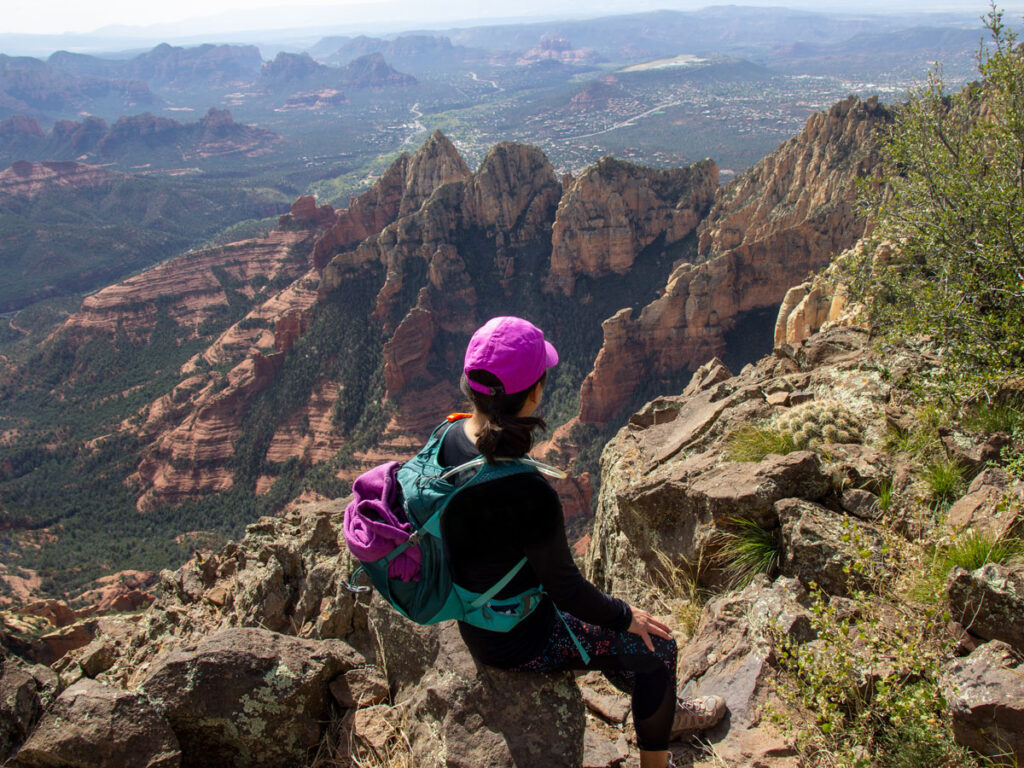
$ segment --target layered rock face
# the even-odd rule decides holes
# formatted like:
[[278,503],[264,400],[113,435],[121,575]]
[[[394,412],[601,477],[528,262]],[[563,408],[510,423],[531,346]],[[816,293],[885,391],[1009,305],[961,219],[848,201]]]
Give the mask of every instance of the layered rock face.
[[198,335],[200,325],[215,314],[229,308],[235,292],[252,301],[260,294],[260,286],[275,280],[291,283],[301,277],[309,268],[305,255],[312,243],[312,236],[309,230],[275,230],[266,237],[185,254],[87,297],[78,311],[65,322],[62,330],[69,334],[115,333],[119,329],[140,340],[147,338],[162,311],[191,337]]
[[571,295],[577,275],[600,276],[610,272],[621,274],[629,270],[638,254],[660,236],[671,242],[681,240],[694,229],[708,211],[717,189],[717,167],[709,160],[684,169],[660,170],[638,167],[609,158],[605,158],[572,181],[559,203],[552,229],[552,251],[548,286]]
[[18,161],[0,172],[0,194],[31,199],[40,193],[57,187],[82,188],[90,188],[106,186],[122,175],[78,162],[53,162],[33,163]]
[[[700,262],[677,266],[660,297],[636,314],[626,310],[604,324],[605,344],[581,390],[580,421],[603,424],[626,404],[638,383],[637,369],[664,378],[693,369],[711,357],[725,352],[725,334],[744,312],[778,305],[792,285],[826,264],[834,254],[852,246],[863,233],[865,224],[856,213],[853,181],[869,172],[875,163],[875,129],[889,118],[875,98],[867,101],[851,98],[811,117],[803,131],[718,193],[714,206],[700,228]],[[765,338],[765,349],[770,348],[771,338]]]
[[[317,207],[311,197],[302,197],[281,220],[280,227],[264,237],[180,256],[87,298],[58,332],[65,338],[78,339],[124,333],[137,344],[147,341],[163,318],[173,323],[182,339],[203,338],[203,324],[246,302],[253,309],[213,339],[208,347],[181,367],[182,380],[168,393],[152,403],[136,418],[127,418],[122,427],[139,433],[149,444],[133,477],[142,492],[138,505],[141,510],[179,501],[203,492],[227,490],[233,486],[232,472],[227,466],[252,398],[269,385],[288,351],[307,326],[307,316],[317,298],[317,278],[308,261],[312,246],[326,223],[335,221],[335,212],[328,206]],[[318,445],[338,445],[331,424],[315,418],[308,450]],[[215,369],[229,367],[225,374]]]
[[[162,503],[177,503],[202,492],[229,490],[233,485],[233,474],[228,465],[233,453],[233,446],[241,432],[244,415],[253,397],[268,386],[282,360],[282,354],[267,356],[255,351],[252,356],[235,366],[226,376],[193,376],[174,390],[186,399],[184,406],[168,411],[157,411],[151,406],[143,434],[156,432],[156,438],[144,455],[133,478],[144,491],[137,503],[139,510],[148,510]],[[201,387],[197,393],[190,392],[190,387]]]
[[435,131],[414,155],[403,155],[391,165],[367,192],[353,199],[348,208],[342,212],[337,223],[323,235],[314,248],[313,260],[316,267],[321,270],[339,251],[348,249],[369,237],[377,234],[401,215],[406,215],[416,210],[436,188],[446,183],[466,178],[471,173],[450,141],[439,131]]

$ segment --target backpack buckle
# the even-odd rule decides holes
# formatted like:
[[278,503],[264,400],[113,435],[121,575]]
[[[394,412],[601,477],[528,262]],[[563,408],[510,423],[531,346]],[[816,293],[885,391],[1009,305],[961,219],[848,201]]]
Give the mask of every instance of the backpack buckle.
[[352,574],[349,581],[343,581],[342,584],[345,589],[351,593],[356,594],[364,594],[372,591],[372,585],[360,585],[357,583],[360,575],[365,573],[365,569],[360,565]]

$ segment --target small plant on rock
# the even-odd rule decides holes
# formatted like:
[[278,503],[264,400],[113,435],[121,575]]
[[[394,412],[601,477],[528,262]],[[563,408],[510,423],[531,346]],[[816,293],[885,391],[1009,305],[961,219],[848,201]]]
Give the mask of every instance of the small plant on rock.
[[760,461],[770,454],[786,455],[797,449],[792,435],[779,429],[764,425],[746,425],[729,434],[725,442],[724,454],[727,459],[733,461],[753,462]]
[[954,501],[963,489],[964,483],[964,470],[958,463],[945,457],[935,458],[926,465],[922,474],[922,479],[928,488],[930,500],[937,505],[944,505]]
[[1016,537],[1006,537],[997,539],[976,530],[971,530],[957,538],[948,546],[941,550],[944,569],[946,573],[956,565],[972,572],[990,563],[1004,563],[1024,557],[1024,540]]
[[877,507],[880,512],[888,512],[893,509],[894,499],[894,495],[893,483],[891,479],[883,479],[878,486],[878,495]]
[[710,591],[700,585],[708,564],[702,557],[698,557],[695,562],[682,558],[673,558],[662,551],[654,550],[657,563],[657,576],[665,604],[664,608],[672,613],[688,636],[692,636],[698,625],[703,608],[710,596]]
[[741,589],[747,586],[757,574],[765,574],[771,576],[776,569],[780,558],[779,548],[774,531],[767,530],[753,520],[741,518],[733,518],[728,521],[729,527],[720,531],[718,535],[720,546],[716,554],[716,560],[727,576],[728,586],[732,589]]
[[826,399],[812,401],[796,407],[776,418],[775,426],[782,431],[791,435],[797,449],[815,449],[825,443],[861,443],[863,438],[862,425],[854,413],[845,405],[839,401]]

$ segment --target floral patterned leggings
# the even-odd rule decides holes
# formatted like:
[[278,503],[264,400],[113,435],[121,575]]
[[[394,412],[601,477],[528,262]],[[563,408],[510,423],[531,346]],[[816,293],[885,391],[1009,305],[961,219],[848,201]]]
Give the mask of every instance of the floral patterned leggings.
[[667,749],[675,710],[676,694],[676,663],[677,647],[674,641],[652,636],[655,652],[651,654],[640,636],[631,633],[614,631],[586,623],[571,615],[563,613],[564,618],[590,657],[590,664],[585,664],[563,621],[556,621],[554,629],[545,646],[535,658],[513,668],[518,671],[600,670],[617,689],[631,695],[633,716],[638,745],[641,750],[659,751]]

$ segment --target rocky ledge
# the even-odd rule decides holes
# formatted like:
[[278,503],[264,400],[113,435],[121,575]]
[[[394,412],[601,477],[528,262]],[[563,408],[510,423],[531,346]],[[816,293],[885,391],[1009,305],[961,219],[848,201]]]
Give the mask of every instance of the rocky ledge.
[[[841,625],[895,633],[916,610],[891,574],[907,570],[921,538],[957,537],[963,529],[1013,532],[1024,522],[1024,485],[980,460],[1005,439],[947,428],[943,449],[972,482],[943,520],[924,504],[918,466],[882,439],[893,424],[908,424],[904,385],[936,363],[924,349],[877,349],[865,329],[849,325],[814,334],[732,375],[718,359],[701,366],[682,395],[658,398],[637,412],[603,451],[601,496],[586,567],[596,584],[661,613],[680,639],[679,682],[684,693],[725,695],[730,716],[705,736],[713,751],[691,744],[673,745],[677,760],[693,766],[794,768],[806,762],[805,745],[766,716],[768,704],[790,722],[813,722],[784,692],[787,657],[831,658]],[[343,584],[353,565],[341,540],[343,500],[304,505],[282,518],[265,518],[247,528],[245,538],[163,574],[148,611],[92,623],[90,641],[44,668],[7,656],[0,677],[0,757],[14,766],[75,765],[199,766],[208,764],[273,766],[407,756],[418,766],[618,766],[636,758],[626,698],[594,675],[512,675],[484,667],[470,658],[454,626],[416,627],[373,598],[356,600]],[[952,617],[932,657],[958,742],[984,754],[1023,757],[1024,565],[1011,561],[950,570],[931,599],[936,611]],[[805,448],[743,461],[734,456],[734,437],[744,426],[793,424],[823,410],[835,416]],[[737,585],[721,543],[743,520],[768,534],[778,561],[744,585]],[[887,680],[903,657],[878,652],[866,673]]]

